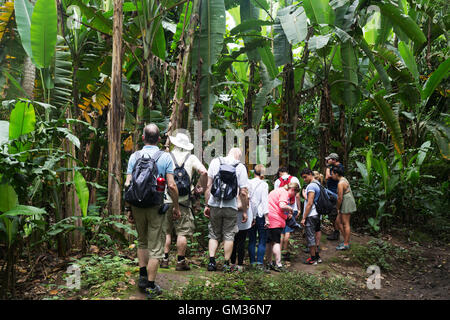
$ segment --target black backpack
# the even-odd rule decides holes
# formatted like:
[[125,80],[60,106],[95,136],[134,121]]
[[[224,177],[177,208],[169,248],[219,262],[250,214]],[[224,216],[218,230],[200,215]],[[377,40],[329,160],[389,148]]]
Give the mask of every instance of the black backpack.
[[165,152],[159,150],[152,156],[145,156],[144,153],[141,157],[139,152],[137,152],[136,157],[137,159],[132,172],[132,178],[131,183],[128,189],[125,193],[125,201],[136,207],[143,208],[147,208],[153,206],[162,204],[163,200],[163,192],[157,192],[157,185],[158,169],[156,163],[160,156]]
[[316,202],[315,203],[316,211],[317,211],[319,215],[329,215],[332,211],[335,204],[322,185],[318,182],[314,181],[319,187],[320,189],[320,193],[318,198]]
[[179,196],[185,196],[189,194],[190,194],[191,188],[191,181],[189,176],[186,170],[185,171],[184,165],[187,160],[191,154],[189,153],[188,153],[181,166],[178,166],[178,165],[174,156],[171,151],[170,154],[171,155],[175,165],[174,174],[174,180],[177,186]]
[[238,185],[237,180],[236,171],[236,167],[241,163],[239,162],[233,165],[230,165],[222,162],[221,158],[219,157],[220,164],[219,171],[215,176],[213,182],[212,186],[211,191],[212,196],[218,200],[231,200],[237,196]]

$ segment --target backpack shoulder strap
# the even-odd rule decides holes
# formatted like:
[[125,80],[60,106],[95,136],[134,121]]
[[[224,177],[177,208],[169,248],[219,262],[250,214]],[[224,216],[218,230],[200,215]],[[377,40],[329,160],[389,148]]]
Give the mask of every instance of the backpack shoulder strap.
[[166,153],[165,152],[161,150],[159,150],[153,155],[152,159],[156,162],[158,161],[162,154]]
[[292,177],[290,174],[287,180],[288,184],[291,182]]
[[[180,167],[177,162],[175,158],[175,157],[172,152],[169,152],[170,156],[171,156],[174,163],[177,169],[178,168]],[[184,166],[184,163],[183,164]]]
[[190,151],[186,156],[181,166],[181,167],[185,167],[184,166],[187,160],[191,155]]
[[233,165],[235,167],[236,169],[238,165],[242,163],[240,161]]

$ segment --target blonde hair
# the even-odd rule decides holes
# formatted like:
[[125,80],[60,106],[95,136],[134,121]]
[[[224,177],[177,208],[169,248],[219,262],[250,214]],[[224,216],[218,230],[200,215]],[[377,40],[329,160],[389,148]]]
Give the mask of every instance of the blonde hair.
[[254,168],[255,175],[257,175],[263,178],[264,178],[266,169],[264,165],[260,164],[257,164]]
[[299,184],[295,182],[291,182],[283,187],[287,190],[291,189],[295,189],[296,192],[299,192],[300,188]]
[[318,180],[322,185],[323,183],[323,178],[324,178],[323,174],[322,174],[317,171],[313,171],[313,173],[314,179]]

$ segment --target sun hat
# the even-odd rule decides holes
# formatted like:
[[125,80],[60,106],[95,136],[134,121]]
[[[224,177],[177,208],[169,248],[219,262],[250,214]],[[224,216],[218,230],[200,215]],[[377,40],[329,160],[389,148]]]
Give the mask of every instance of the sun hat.
[[339,158],[338,154],[334,153],[329,154],[325,159],[328,160],[330,159],[339,160]]
[[194,147],[195,146],[191,143],[190,142],[189,137],[185,134],[181,133],[177,133],[177,135],[175,136],[169,136],[169,139],[172,144],[176,146],[189,151],[193,149]]

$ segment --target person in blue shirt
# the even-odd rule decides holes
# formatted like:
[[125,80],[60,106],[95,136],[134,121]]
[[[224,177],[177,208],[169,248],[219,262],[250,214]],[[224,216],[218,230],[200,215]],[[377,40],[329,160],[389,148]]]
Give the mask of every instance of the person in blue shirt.
[[[138,236],[138,257],[140,272],[138,287],[146,292],[148,298],[152,298],[162,293],[161,289],[155,282],[157,272],[159,265],[159,260],[164,257],[165,234],[163,230],[163,223],[166,215],[159,212],[161,206],[158,205],[147,208],[140,208],[133,206],[125,206],[129,223],[135,223]],[[133,153],[130,157],[127,170],[127,176],[124,188],[128,188],[132,179],[132,172],[138,156],[152,156],[160,150],[157,145],[160,140],[160,133],[158,127],[154,124],[146,125],[142,137],[145,146],[137,152]],[[168,153],[164,152],[158,159],[156,163],[158,171],[158,176],[161,175],[165,178],[167,185],[169,194],[173,202],[173,212],[167,212],[166,214],[173,214],[174,219],[180,218],[180,210],[178,200],[178,190],[173,176],[174,170],[174,166],[171,157]]]
[[[339,157],[337,153],[332,153],[325,158],[327,166],[325,177],[326,181],[326,188],[337,196],[338,182],[340,181],[335,180],[332,175],[334,167],[340,167],[344,173],[344,166],[339,161]],[[329,240],[338,240],[340,235],[339,231],[339,227],[336,221],[337,215],[337,211],[335,207],[329,217],[334,227],[334,231],[326,238]]]

